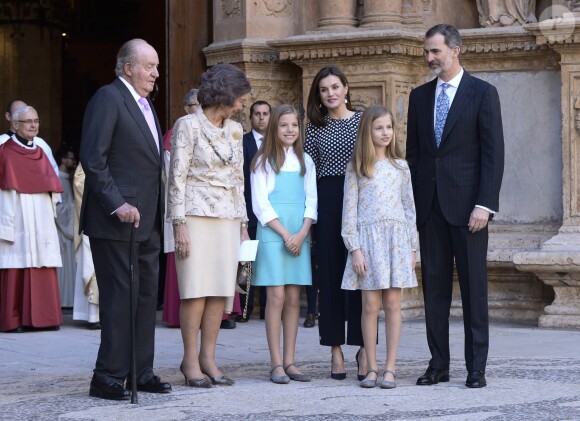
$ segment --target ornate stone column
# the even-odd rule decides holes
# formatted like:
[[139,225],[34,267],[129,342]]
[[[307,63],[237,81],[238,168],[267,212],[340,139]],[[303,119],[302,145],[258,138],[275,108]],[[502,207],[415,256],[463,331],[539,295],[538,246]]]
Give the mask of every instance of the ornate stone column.
[[[257,100],[267,100],[273,107],[282,103],[288,103],[297,106],[302,102],[299,84],[300,75],[296,66],[288,63],[281,63],[278,59],[278,53],[265,42],[270,38],[282,38],[293,35],[296,29],[294,18],[303,21],[302,17],[312,8],[302,7],[304,3],[291,0],[280,1],[276,0],[258,0],[252,1],[230,0],[215,0],[214,4],[214,42],[203,50],[209,67],[222,62],[234,64],[244,71],[252,86],[251,94],[245,110],[233,117],[242,123],[247,131],[250,127],[248,112],[252,103]],[[317,25],[314,19],[312,25]]]
[[[544,309],[544,313],[539,320],[539,327],[557,327],[580,328],[580,117],[577,112],[580,107],[580,17],[575,12],[573,16],[567,16],[526,26],[536,37],[538,44],[547,44],[561,55],[562,132],[563,188],[563,223],[557,235],[545,242],[538,251],[522,252],[514,255],[514,262],[520,270],[533,272],[546,284],[554,289],[555,297],[553,302]],[[573,6],[575,11],[580,4],[576,1]]]
[[364,13],[361,22],[361,26],[366,27],[393,25],[398,25],[402,23],[401,9],[402,7],[401,0],[364,0]]
[[423,29],[423,9],[424,3],[419,0],[403,0],[401,7],[402,24],[410,28],[422,31]]
[[320,29],[330,29],[332,30],[343,27],[353,27],[357,26],[358,22],[355,15],[356,13],[356,0],[319,0],[319,9],[320,17],[318,21],[318,25]]

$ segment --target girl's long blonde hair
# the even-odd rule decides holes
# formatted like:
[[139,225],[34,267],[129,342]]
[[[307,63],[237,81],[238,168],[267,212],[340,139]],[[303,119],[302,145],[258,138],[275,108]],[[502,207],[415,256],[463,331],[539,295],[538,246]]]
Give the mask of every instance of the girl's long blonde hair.
[[251,172],[255,172],[258,166],[258,159],[260,159],[259,167],[260,165],[265,172],[268,163],[276,174],[280,172],[285,160],[285,156],[283,144],[278,138],[278,127],[280,118],[284,115],[289,114],[294,114],[298,120],[299,126],[299,135],[293,145],[294,152],[299,160],[301,167],[301,176],[305,176],[306,168],[304,160],[302,132],[299,116],[297,111],[293,106],[286,104],[282,104],[273,109],[270,117],[268,126],[261,146],[252,160],[250,168]]
[[372,128],[373,122],[379,118],[386,116],[390,116],[393,126],[393,137],[386,150],[387,159],[397,168],[402,168],[395,160],[404,158],[397,150],[395,131],[395,121],[392,112],[387,108],[381,105],[374,105],[369,107],[363,112],[358,129],[354,150],[351,160],[351,162],[358,177],[372,177],[376,160],[375,148],[372,139]]

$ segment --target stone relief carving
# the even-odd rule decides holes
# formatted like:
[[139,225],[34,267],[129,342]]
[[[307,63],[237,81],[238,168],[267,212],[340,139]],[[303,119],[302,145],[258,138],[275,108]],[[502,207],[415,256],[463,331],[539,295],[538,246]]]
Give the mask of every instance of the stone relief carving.
[[212,66],[220,62],[233,63],[239,63],[243,62],[250,63],[272,63],[278,61],[278,55],[274,50],[268,49],[254,49],[241,47],[243,48],[238,48],[225,52],[223,50],[218,52],[214,51],[205,51],[208,66]]
[[396,110],[394,110],[398,125],[401,127],[402,125],[406,125],[406,116],[408,105],[408,98],[413,87],[413,83],[402,81],[395,81],[395,95],[397,99],[396,106]]
[[411,91],[415,86],[413,83],[399,80],[394,82],[395,86],[395,96],[396,100],[395,107],[397,107],[393,110],[396,120],[397,150],[402,156],[405,156],[405,141],[407,133],[407,119],[408,99]]
[[292,15],[293,8],[293,4],[294,0],[254,0],[254,4],[255,8],[257,14],[268,16],[272,16],[277,18],[282,17],[287,17]]
[[221,0],[221,3],[222,9],[226,17],[231,17],[229,18],[237,17],[241,17],[241,5],[240,0]]
[[576,110],[574,116],[574,126],[576,131],[579,136],[580,134],[580,97],[577,97],[574,104],[574,109]]
[[249,130],[251,128],[248,115],[250,105],[257,100],[266,100],[273,108],[281,104],[289,104],[295,107],[301,115],[303,112],[303,107],[299,100],[295,84],[291,83],[282,83],[272,80],[270,85],[257,84],[258,81],[263,83],[268,81],[264,79],[259,79],[259,73],[257,73],[250,80],[252,87],[249,99],[246,104],[247,109],[243,110],[238,121],[243,125],[245,130]]
[[385,103],[383,96],[383,86],[372,86],[365,88],[357,87],[351,83],[350,85],[352,88],[350,92],[350,99],[352,104],[357,110],[362,111],[368,107],[372,105],[381,104]]
[[431,10],[432,5],[432,1],[430,0],[422,0],[423,6],[423,11],[426,12],[430,12]]
[[537,22],[535,15],[536,0],[476,0],[480,21],[481,27],[495,27],[520,25]]

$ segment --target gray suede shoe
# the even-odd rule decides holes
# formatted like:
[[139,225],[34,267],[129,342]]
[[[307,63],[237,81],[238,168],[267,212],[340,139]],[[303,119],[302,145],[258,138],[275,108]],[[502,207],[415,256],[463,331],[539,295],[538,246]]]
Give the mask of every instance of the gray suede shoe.
[[[378,377],[378,373],[377,370],[371,369],[370,369],[365,377],[360,383],[360,387],[365,388],[374,388],[377,384]],[[373,380],[367,378],[371,373],[375,373],[377,377],[377,379],[373,379]]]
[[302,382],[309,382],[313,379],[310,375],[306,374],[296,374],[288,373],[287,370],[292,366],[296,367],[294,363],[292,363],[287,365],[284,369],[288,377],[292,380]]
[[384,379],[385,374],[389,373],[392,374],[395,379],[396,379],[396,376],[394,372],[390,370],[385,370],[383,373],[383,379],[381,383],[380,384],[380,388],[385,389],[392,389],[396,387],[396,382],[392,381],[388,381]]
[[284,375],[278,376],[273,374],[274,371],[278,368],[283,368],[283,366],[281,365],[276,365],[271,369],[270,376],[270,381],[276,384],[286,384],[290,382],[290,377],[286,376],[288,375]]

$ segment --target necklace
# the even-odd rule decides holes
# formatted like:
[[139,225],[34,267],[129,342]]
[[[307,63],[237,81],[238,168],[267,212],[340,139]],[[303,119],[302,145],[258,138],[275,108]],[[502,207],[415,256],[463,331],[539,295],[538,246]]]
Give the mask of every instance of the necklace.
[[[228,143],[230,150],[230,156],[227,160],[223,158],[221,154],[220,154],[210,138],[208,136],[207,140],[210,146],[213,150],[214,152],[224,165],[229,166],[233,159],[234,152],[233,149],[231,142],[228,142]],[[222,131],[221,136],[224,140],[226,137],[226,133]]]
[[[230,129],[226,120],[223,121],[223,127],[219,128],[209,121],[202,109],[195,113],[199,118],[201,129],[205,136],[204,137],[215,154],[225,166],[229,166],[233,160],[234,152],[230,135]],[[217,148],[216,143],[220,138],[228,143],[230,151],[230,156],[226,159],[220,153]],[[231,136],[236,140],[241,139],[241,136],[235,131]]]

